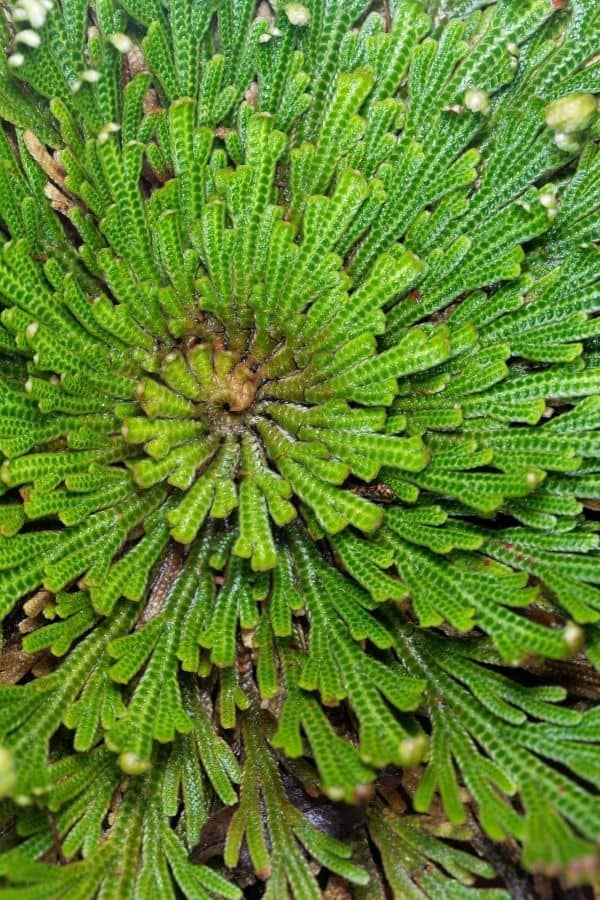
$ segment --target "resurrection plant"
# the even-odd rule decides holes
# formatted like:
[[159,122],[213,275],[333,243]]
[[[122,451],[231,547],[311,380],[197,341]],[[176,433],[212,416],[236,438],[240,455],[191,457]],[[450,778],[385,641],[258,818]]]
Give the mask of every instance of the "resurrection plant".
[[0,896],[27,900],[238,897],[297,898],[508,898],[528,870],[575,884],[595,881],[600,830],[600,714],[592,690],[600,656],[600,381],[600,117],[600,7],[597,0],[310,0],[302,3],[246,0],[19,0],[1,5],[0,148],[0,613],[4,630],[0,669]]

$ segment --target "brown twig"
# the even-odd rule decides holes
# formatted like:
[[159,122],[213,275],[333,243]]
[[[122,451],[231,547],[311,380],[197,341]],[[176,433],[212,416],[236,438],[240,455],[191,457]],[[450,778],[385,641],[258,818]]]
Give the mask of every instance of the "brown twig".
[[59,834],[57,829],[55,820],[53,814],[46,807],[44,810],[51,832],[56,865],[66,865],[67,861],[62,852],[62,848]]
[[13,817],[6,822],[0,829],[0,839],[1,839],[8,835],[15,827],[17,822],[16,818]]
[[384,30],[386,33],[390,32],[392,24],[391,10],[390,9],[389,0],[382,0],[383,11],[384,15]]
[[472,837],[471,842],[474,849],[488,861],[507,887],[513,900],[535,900],[523,872],[516,865],[503,845],[493,843],[481,830],[475,818],[471,817],[470,825],[472,829]]
[[180,552],[171,544],[150,590],[148,601],[137,624],[137,629],[154,617],[159,613],[174,581],[182,567],[182,560]]

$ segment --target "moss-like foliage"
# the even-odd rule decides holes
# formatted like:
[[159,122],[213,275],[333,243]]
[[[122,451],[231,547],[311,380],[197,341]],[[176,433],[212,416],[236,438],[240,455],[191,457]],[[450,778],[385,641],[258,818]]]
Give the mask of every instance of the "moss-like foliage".
[[[565,702],[567,690],[538,676],[541,660],[566,661],[586,645],[591,665],[600,663],[600,552],[595,510],[600,500],[600,129],[600,8],[596,0],[433,0],[262,2],[251,0],[19,0],[0,12],[4,56],[0,60],[0,216],[0,612],[6,635],[0,691],[0,872],[7,898],[63,900],[235,897],[258,876],[271,900],[318,898],[329,877],[351,883],[355,897],[446,898],[507,898],[490,864],[457,846],[481,830],[519,852],[525,869],[593,881],[599,825],[600,731],[597,707]],[[378,778],[382,769],[417,769],[405,784],[405,815]],[[355,829],[323,827],[322,805]],[[217,821],[223,836],[213,854],[206,849]]]

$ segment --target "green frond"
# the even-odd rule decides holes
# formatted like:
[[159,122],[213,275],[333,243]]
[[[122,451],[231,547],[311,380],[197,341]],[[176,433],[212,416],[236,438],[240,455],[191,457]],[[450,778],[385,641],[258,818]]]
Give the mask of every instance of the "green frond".
[[246,843],[254,867],[259,877],[269,880],[265,896],[274,898],[288,894],[317,899],[322,893],[301,848],[320,864],[337,873],[353,884],[364,884],[368,879],[367,873],[349,860],[350,852],[346,845],[325,834],[308,822],[286,796],[277,769],[277,763],[266,742],[267,724],[255,710],[244,715],[242,727],[246,757],[240,791],[240,801],[229,826],[224,854],[225,863],[234,867],[238,862],[242,841]]
[[[525,687],[485,665],[495,663],[495,655],[475,646],[475,654],[468,645],[443,656],[436,652],[439,639],[416,635],[413,629],[404,627],[399,633],[397,651],[411,673],[428,676],[433,730],[429,763],[415,795],[415,808],[422,811],[429,808],[434,793],[438,791],[450,821],[458,823],[465,821],[464,801],[457,783],[457,766],[474,801],[484,830],[496,841],[513,835],[523,842],[524,859],[535,869],[552,872],[554,865],[562,865],[567,873],[580,857],[594,858],[593,844],[599,825],[600,808],[579,782],[551,765],[557,763],[576,773],[584,770],[591,785],[599,778],[594,709],[584,714],[553,705],[566,697],[562,688]],[[552,845],[548,844],[539,824],[542,819],[552,824]],[[520,797],[522,808],[514,807],[514,796]],[[560,848],[561,862],[557,862],[557,844]]]
[[[268,899],[327,897],[346,881],[356,896],[503,898],[502,873],[457,845],[484,831],[492,842],[510,840],[524,872],[594,883],[600,734],[595,698],[559,687],[568,674],[600,665],[600,228],[600,11],[596,0],[306,0],[300,3],[245,0],[13,0],[0,8],[0,422],[0,873],[8,900],[235,896],[258,877]],[[350,833],[315,826],[295,783],[334,819],[341,810],[357,823]],[[385,789],[386,777],[403,777],[405,813]]]
[[[61,808],[55,823],[56,831],[63,839],[63,849],[71,861],[62,868],[35,859],[52,847],[53,833],[43,817],[29,824],[29,834],[22,846],[4,853],[0,862],[0,871],[16,885],[7,894],[35,900],[44,893],[51,898],[93,896],[118,897],[133,895],[150,899],[158,890],[163,897],[176,898],[178,888],[187,895],[205,899],[216,897],[232,900],[241,896],[240,891],[210,868],[190,862],[185,845],[170,823],[165,791],[170,776],[163,757],[150,776],[131,781],[122,788],[122,797],[108,829],[101,828],[103,820],[111,808],[113,795],[119,784],[119,774],[103,750],[96,750],[82,763],[83,757],[65,757],[50,768],[48,775],[53,783],[49,796],[50,809]],[[78,849],[83,850],[83,859],[76,859]]]
[[[428,898],[447,897],[453,900],[508,900],[509,894],[503,890],[491,888],[480,888],[473,886],[476,880],[493,879],[495,870],[486,862],[462,848],[462,842],[467,842],[471,837],[468,827],[442,825],[436,829],[435,822],[397,815],[390,809],[378,803],[369,815],[368,824],[369,833],[382,856],[384,873],[396,896],[404,896],[413,900],[428,900]],[[461,849],[443,839],[456,842],[461,840]]]

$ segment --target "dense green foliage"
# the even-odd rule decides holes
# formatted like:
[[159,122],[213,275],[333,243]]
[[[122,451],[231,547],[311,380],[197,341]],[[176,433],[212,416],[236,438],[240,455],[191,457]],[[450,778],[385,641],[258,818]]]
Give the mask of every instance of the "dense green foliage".
[[[566,660],[586,648],[591,665],[600,665],[600,540],[592,514],[600,499],[600,130],[600,8],[596,0],[399,0],[381,5],[356,0],[266,4],[245,0],[18,0],[0,19],[5,55],[0,61],[0,458],[0,616],[15,664],[3,669],[0,701],[0,896],[30,900],[237,896],[255,871],[271,900],[319,898],[318,866],[353,883],[354,896],[420,898],[508,898],[487,862],[443,838],[467,841],[475,828],[520,848],[522,866],[577,882],[593,879],[600,820],[599,708],[566,702],[566,690],[537,677],[539,660]],[[363,803],[360,826],[335,838],[288,795],[299,782],[330,805]],[[383,768],[418,769],[406,816],[372,785]],[[189,859],[207,823],[231,806],[217,867]]]

